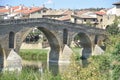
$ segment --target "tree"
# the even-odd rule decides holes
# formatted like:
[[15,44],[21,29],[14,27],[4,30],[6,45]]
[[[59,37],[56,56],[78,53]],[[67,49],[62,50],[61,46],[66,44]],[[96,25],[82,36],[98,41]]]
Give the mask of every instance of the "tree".
[[119,23],[120,25],[120,17],[116,17],[113,24],[112,24],[106,28],[107,32],[108,32],[112,35],[115,35],[120,34],[120,30],[118,26]]

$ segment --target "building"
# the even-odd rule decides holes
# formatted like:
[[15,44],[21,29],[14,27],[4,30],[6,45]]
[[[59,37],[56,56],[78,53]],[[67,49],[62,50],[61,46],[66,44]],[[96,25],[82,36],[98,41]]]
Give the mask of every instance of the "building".
[[39,18],[42,16],[39,14],[46,12],[47,8],[43,7],[45,6],[39,7],[34,7],[36,6],[29,7],[23,6],[25,5],[13,6],[7,6],[9,5],[5,6],[4,8],[0,8],[0,13],[1,19],[14,19],[27,18]]
[[72,17],[71,18],[71,22],[79,24],[87,24],[89,26],[96,26],[97,18],[97,17],[94,11],[79,11],[71,15]]
[[96,13],[98,22],[97,27],[99,28],[106,29],[107,26],[112,24],[115,18],[115,15],[110,15],[106,14],[106,11],[105,10],[101,10],[97,12]]
[[120,16],[120,2],[113,3],[113,5],[115,6],[107,11],[107,15],[113,15]]
[[65,15],[63,14],[65,10],[56,10],[50,9],[46,11],[46,13],[41,14],[43,18],[44,18],[57,19]]

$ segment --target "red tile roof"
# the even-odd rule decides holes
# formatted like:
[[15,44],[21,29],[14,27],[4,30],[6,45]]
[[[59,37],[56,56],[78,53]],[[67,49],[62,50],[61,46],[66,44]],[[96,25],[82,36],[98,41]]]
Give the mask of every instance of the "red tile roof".
[[69,10],[64,11],[62,14],[65,15],[57,19],[63,21],[67,21],[71,19],[71,14],[72,16],[73,11]]
[[94,13],[98,14],[96,15],[105,15],[106,13],[106,12],[102,10]]
[[2,8],[1,10],[0,8],[0,13],[4,13],[9,12],[9,9]]
[[66,10],[66,11],[62,13],[65,15],[71,15],[73,12],[70,10]]
[[33,13],[42,9],[44,8],[40,7],[42,8],[37,7],[34,7],[30,8],[25,8],[21,10],[18,10],[15,12],[20,13],[25,14],[25,15]]
[[4,13],[9,12],[12,8],[14,14],[15,13],[19,13],[26,14],[30,14],[43,9],[43,7],[34,7],[30,8],[23,6],[21,6],[22,8],[20,10],[20,6],[16,6],[12,6],[14,7],[10,7],[9,9],[4,8],[0,9],[0,13]]
[[66,16],[61,17],[56,20],[59,20],[64,21],[72,19],[71,18],[71,16],[70,15],[66,15]]
[[89,11],[77,11],[77,15],[81,15]]
[[19,9],[19,6],[13,6],[12,9],[14,10]]

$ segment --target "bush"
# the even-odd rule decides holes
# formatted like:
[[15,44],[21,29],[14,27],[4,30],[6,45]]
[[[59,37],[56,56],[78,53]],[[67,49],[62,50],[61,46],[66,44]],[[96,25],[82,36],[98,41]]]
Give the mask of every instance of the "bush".
[[119,21],[120,17],[116,17],[113,24],[110,25],[107,29],[107,30],[111,35],[115,35],[120,34],[120,30],[118,26],[118,25],[120,22]]
[[110,70],[109,72],[110,68],[110,63],[109,56],[104,55],[100,55],[98,56],[93,56],[88,59],[89,65],[86,67],[81,67],[84,66],[80,63],[82,62],[77,62],[75,61],[75,57],[73,57],[70,65],[67,71],[66,70],[64,74],[62,74],[62,80],[110,80]]
[[113,80],[119,80],[120,78],[120,41],[115,47],[113,52],[112,53],[111,58],[112,62],[111,66],[112,72],[112,76]]

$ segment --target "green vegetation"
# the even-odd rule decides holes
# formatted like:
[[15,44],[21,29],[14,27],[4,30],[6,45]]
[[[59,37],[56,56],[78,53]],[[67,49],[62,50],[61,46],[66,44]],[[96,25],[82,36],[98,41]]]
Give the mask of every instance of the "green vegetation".
[[37,71],[33,70],[33,68],[31,69],[27,67],[23,69],[22,72],[17,73],[15,72],[8,72],[0,73],[0,80],[61,80],[61,79],[60,75],[54,76],[52,76],[54,75],[47,70],[42,74],[37,70]]
[[80,60],[81,54],[80,55],[81,48],[79,47],[73,47],[72,49],[74,54],[75,53],[74,57],[75,55],[75,60],[78,60],[76,61]]
[[120,34],[120,30],[118,26],[118,25],[120,22],[120,17],[116,17],[114,21],[114,23],[109,26],[108,25],[107,31],[108,31],[110,35],[116,35]]
[[46,61],[47,60],[47,56],[48,50],[46,49],[21,49],[20,52],[20,57],[21,55],[22,59],[27,60],[34,60],[37,61],[35,60]]
[[111,55],[112,63],[111,62],[112,75],[113,80],[119,80],[120,78],[119,74],[120,76],[120,41],[114,48],[114,49]]
[[81,63],[78,64],[78,62],[76,62],[74,58],[76,57],[73,57],[72,60],[71,64],[68,69],[68,71],[64,71],[66,72],[62,75],[62,80],[110,80],[109,70],[110,68],[110,62],[108,58],[109,57],[107,57],[104,55],[100,56],[94,56],[90,57],[88,61],[89,63],[89,65],[88,66],[83,68]]

